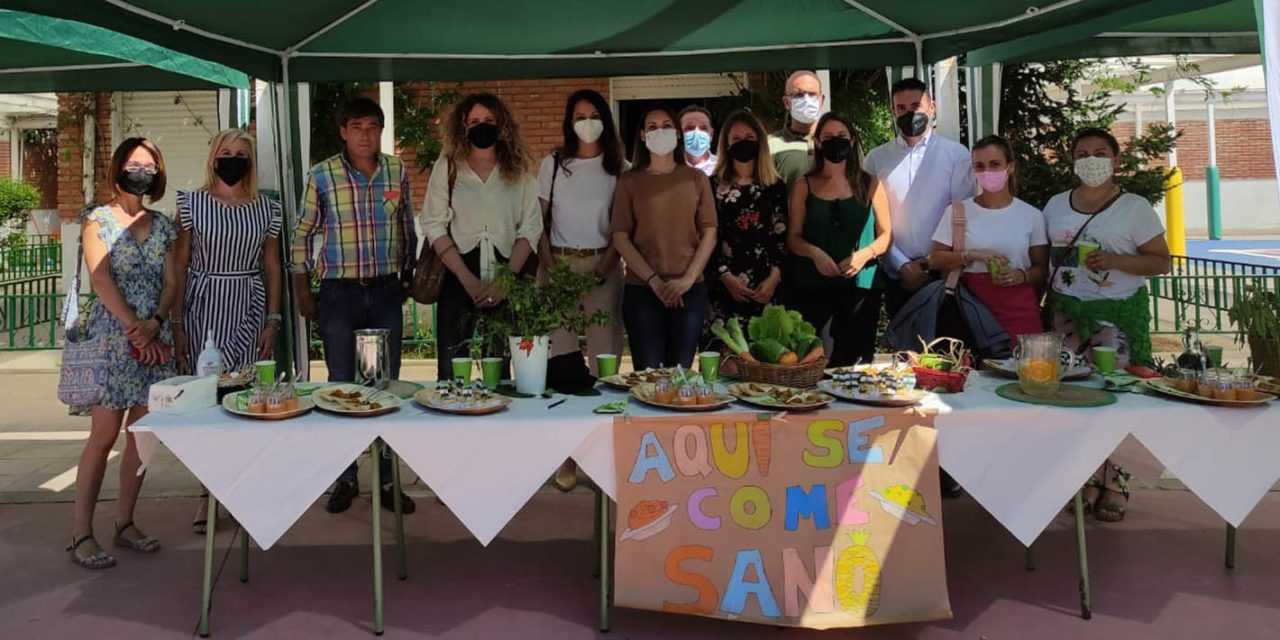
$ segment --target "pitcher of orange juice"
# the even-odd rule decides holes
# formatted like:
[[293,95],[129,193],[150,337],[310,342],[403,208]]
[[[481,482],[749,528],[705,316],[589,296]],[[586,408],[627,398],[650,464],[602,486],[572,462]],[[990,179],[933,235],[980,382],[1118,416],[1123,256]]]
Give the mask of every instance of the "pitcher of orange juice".
[[1058,333],[1040,333],[1028,335],[1018,335],[1019,343],[1013,352],[1018,364],[1018,378],[1020,388],[1030,396],[1047,397],[1056,394],[1066,371],[1061,362],[1061,356],[1063,349],[1063,335]]

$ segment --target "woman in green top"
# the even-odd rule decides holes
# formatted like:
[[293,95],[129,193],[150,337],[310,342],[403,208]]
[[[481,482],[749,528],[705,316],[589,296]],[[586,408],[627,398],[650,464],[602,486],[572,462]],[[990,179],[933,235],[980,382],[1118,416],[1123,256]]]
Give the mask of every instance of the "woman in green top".
[[876,258],[888,250],[892,238],[887,198],[875,177],[861,169],[861,147],[851,124],[837,113],[827,113],[816,126],[814,164],[809,173],[795,183],[791,195],[788,246],[795,259],[790,305],[819,330],[830,321],[830,334],[834,343],[828,362],[834,367],[872,361],[882,296],[876,280]]

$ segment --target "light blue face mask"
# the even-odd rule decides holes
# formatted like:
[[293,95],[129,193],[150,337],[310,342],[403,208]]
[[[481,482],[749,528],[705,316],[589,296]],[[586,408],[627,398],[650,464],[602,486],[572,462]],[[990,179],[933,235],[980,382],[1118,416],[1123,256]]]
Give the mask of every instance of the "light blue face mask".
[[693,129],[684,133],[683,137],[686,153],[694,157],[701,157],[709,151],[711,140],[709,132],[697,129]]

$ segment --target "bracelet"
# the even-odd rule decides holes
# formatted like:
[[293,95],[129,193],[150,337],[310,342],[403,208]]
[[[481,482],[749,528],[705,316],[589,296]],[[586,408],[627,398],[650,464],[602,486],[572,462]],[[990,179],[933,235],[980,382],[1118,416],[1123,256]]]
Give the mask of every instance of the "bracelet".
[[179,317],[170,317],[168,322],[172,325],[183,325],[183,320]]
[[645,280],[645,284],[648,285],[651,281],[651,280],[659,275],[655,272]]
[[962,263],[967,264],[970,262],[969,257],[969,251],[964,249],[961,253]]
[[158,323],[158,326],[163,327],[165,323],[165,319],[159,314],[155,314],[152,318],[154,320]]

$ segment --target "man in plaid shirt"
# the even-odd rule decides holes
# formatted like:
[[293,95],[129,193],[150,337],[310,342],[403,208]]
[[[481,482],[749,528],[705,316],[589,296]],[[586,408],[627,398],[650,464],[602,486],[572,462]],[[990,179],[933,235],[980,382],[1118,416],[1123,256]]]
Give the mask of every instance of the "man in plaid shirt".
[[[378,103],[364,97],[348,103],[340,110],[338,121],[345,150],[311,168],[294,229],[290,264],[300,313],[306,318],[318,322],[330,382],[353,382],[355,373],[354,331],[369,328],[389,329],[390,378],[398,378],[403,324],[401,309],[411,285],[417,245],[407,171],[397,157],[381,153],[380,143],[385,117]],[[357,465],[354,461],[336,482],[327,506],[331,513],[345,512],[358,492]],[[380,462],[383,508],[393,509],[390,462],[385,456]],[[317,271],[320,281],[318,297],[311,292],[311,271]],[[406,496],[402,496],[402,512],[413,513],[416,505]]]

